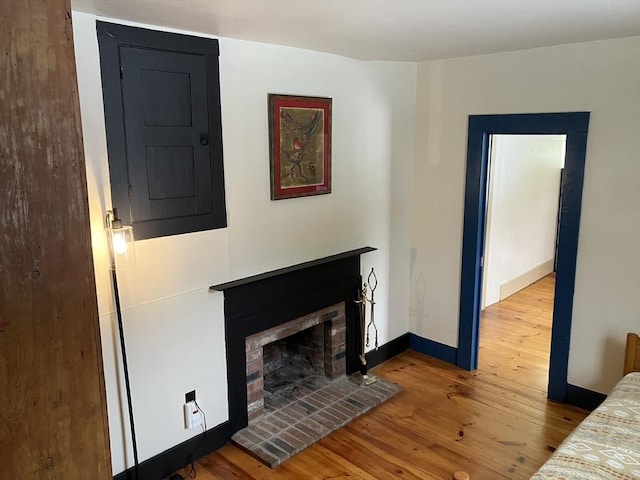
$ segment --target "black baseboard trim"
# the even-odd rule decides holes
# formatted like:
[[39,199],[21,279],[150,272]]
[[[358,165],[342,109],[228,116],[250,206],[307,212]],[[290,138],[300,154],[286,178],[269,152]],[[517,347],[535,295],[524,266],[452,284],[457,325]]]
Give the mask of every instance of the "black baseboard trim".
[[409,338],[410,348],[413,350],[446,362],[456,365],[457,355],[457,348],[424,338],[412,333],[409,333]]
[[565,403],[567,403],[591,411],[598,407],[605,399],[607,395],[587,389],[567,383]]
[[[137,480],[159,480],[167,477],[186,466],[190,455],[196,460],[218,449],[228,442],[231,436],[230,426],[228,421],[206,431],[206,436],[203,441],[203,434],[198,435],[188,440],[168,449],[161,453],[139,464],[138,471],[139,476]],[[130,468],[112,477],[115,480],[135,480],[135,475],[134,468]]]
[[405,333],[399,337],[386,343],[378,348],[378,350],[373,350],[366,353],[367,367],[372,368],[380,364],[385,361],[394,357],[408,349],[409,349],[409,333]]

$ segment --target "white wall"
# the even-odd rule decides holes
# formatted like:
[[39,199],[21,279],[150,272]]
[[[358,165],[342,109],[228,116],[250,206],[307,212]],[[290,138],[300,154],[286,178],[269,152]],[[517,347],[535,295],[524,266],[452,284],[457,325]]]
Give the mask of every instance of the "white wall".
[[483,308],[502,300],[501,289],[513,293],[553,271],[561,169],[564,163],[566,137],[562,135],[493,135],[491,145],[490,185],[488,194],[483,291]]
[[[483,56],[419,63],[416,117],[416,159],[414,167],[414,208],[412,244],[415,260],[412,271],[411,332],[451,346],[457,346],[464,189],[468,114],[485,114],[591,111],[578,252],[568,380],[572,384],[606,393],[621,374],[625,333],[640,328],[640,127],[640,36]],[[423,277],[427,294],[417,296],[416,291]]]
[[[211,428],[228,419],[226,383],[223,302],[222,294],[208,292],[207,286],[368,245],[378,247],[379,251],[363,256],[363,273],[375,265],[380,281],[376,318],[380,327],[380,343],[384,343],[408,331],[410,222],[415,114],[416,65],[407,63],[363,62],[326,54],[222,38],[220,42],[220,60],[225,178],[229,227],[224,229],[136,242],[137,265],[120,275],[129,363],[140,456],[142,461],[179,443],[199,432],[183,430],[181,409],[185,392],[195,388]],[[93,237],[114,474],[133,464],[130,455],[125,460],[124,445],[128,445],[127,418],[123,384],[117,363],[119,356],[103,229],[104,211],[111,206],[95,19],[92,15],[74,12],[73,19]],[[333,194],[270,202],[267,109],[268,92],[333,97]]]

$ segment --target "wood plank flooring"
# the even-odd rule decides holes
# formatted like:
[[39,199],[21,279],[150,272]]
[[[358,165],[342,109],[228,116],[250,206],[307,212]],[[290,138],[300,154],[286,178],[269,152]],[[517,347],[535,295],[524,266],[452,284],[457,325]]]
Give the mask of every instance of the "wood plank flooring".
[[374,480],[385,479],[450,479],[453,471],[464,470],[474,479],[528,479],[574,427],[588,413],[584,410],[547,401],[546,394],[554,278],[549,276],[483,312],[478,370],[470,373],[443,362],[409,350],[377,367],[374,373],[402,386],[404,391],[376,409],[350,423],[273,470],[230,444],[196,462],[197,479],[202,480],[247,479],[251,480],[350,479]]

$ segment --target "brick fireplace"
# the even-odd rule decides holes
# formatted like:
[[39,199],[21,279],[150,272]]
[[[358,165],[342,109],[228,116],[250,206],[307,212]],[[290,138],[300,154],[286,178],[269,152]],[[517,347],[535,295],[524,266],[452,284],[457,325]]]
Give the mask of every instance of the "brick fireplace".
[[265,331],[275,332],[287,330],[291,326],[290,322],[303,318],[312,319],[315,313],[342,303],[344,322],[344,368],[347,374],[357,371],[360,340],[358,329],[358,310],[355,303],[362,281],[360,273],[361,268],[360,255],[376,249],[371,247],[362,248],[223,284],[212,286],[211,290],[224,291],[225,322],[229,411],[229,421],[232,433],[247,426],[249,419],[248,405],[256,411],[260,411],[260,404],[255,395],[248,391],[248,387],[255,390],[262,386],[256,368],[249,371],[253,358],[247,358],[247,339],[256,339]]
[[229,410],[229,424],[233,442],[271,467],[276,466],[346,423],[398,393],[402,388],[381,379],[372,385],[362,386],[351,381],[344,375],[358,371],[361,340],[359,332],[359,309],[354,301],[358,298],[361,286],[360,255],[376,249],[367,247],[212,287],[225,293],[225,321]]

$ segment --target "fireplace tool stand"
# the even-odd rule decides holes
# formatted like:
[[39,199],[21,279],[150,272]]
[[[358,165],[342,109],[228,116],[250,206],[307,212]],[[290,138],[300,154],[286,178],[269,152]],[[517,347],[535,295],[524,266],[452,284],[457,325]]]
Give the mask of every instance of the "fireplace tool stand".
[[[360,294],[360,298],[354,301],[359,305],[361,348],[359,356],[360,363],[358,372],[353,373],[350,377],[351,381],[365,387],[374,383],[379,379],[373,375],[368,373],[365,348],[370,346],[370,338],[369,331],[372,326],[374,330],[375,341],[374,345],[376,352],[378,349],[378,330],[375,322],[374,313],[375,299],[374,297],[378,282],[373,267],[367,278],[367,282],[363,284]],[[370,304],[370,319],[368,325],[366,322],[366,316],[367,304]],[[370,299],[367,294],[368,288],[370,292]]]

